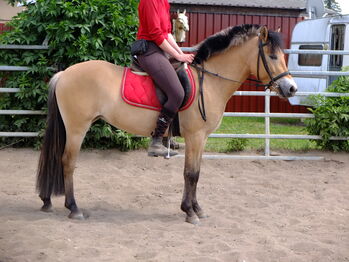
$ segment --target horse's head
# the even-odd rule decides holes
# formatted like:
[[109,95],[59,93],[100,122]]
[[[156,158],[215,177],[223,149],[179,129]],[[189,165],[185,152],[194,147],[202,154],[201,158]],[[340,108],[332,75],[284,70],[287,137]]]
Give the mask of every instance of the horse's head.
[[268,31],[267,26],[263,26],[258,29],[258,49],[257,66],[253,64],[251,70],[255,76],[272,90],[278,93],[279,96],[285,98],[294,96],[297,90],[297,86],[295,82],[290,74],[286,65],[284,54],[282,50],[282,43],[280,34],[277,32]]
[[177,11],[177,17],[175,21],[175,29],[177,30],[181,30],[185,32],[189,31],[189,26],[188,17],[186,15],[186,10],[183,11],[185,12],[180,13],[178,9]]

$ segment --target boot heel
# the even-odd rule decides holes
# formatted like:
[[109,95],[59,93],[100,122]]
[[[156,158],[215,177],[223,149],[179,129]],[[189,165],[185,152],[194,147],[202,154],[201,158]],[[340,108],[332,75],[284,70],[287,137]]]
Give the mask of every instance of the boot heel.
[[158,154],[157,154],[153,152],[148,152],[148,156],[151,157],[158,157]]

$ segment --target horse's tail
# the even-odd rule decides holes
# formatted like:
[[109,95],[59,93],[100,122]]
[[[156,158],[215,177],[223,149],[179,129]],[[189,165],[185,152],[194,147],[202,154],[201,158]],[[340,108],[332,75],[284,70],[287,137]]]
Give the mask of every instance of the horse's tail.
[[51,194],[58,195],[64,194],[64,179],[62,159],[63,154],[66,142],[66,131],[58,106],[55,90],[62,72],[59,72],[52,77],[49,84],[48,106],[47,125],[45,133],[38,166],[36,188],[41,198],[50,198]]

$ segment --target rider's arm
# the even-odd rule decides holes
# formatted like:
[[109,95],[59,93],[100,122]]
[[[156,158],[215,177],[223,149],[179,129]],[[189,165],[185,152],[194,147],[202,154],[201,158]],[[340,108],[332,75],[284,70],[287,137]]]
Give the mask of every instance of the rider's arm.
[[182,50],[180,48],[176,42],[172,34],[169,33],[168,36],[168,41],[171,46],[180,54],[183,54]]
[[[147,1],[141,1],[139,7],[140,23],[142,27],[147,33],[147,40],[153,41],[157,45],[163,50],[167,53],[175,58],[179,61],[189,63],[191,63],[193,59],[193,55],[188,55],[183,53],[175,42],[171,34],[171,39],[170,37],[171,26],[169,22],[167,31],[165,34],[162,32],[160,24],[160,19],[159,15],[156,10],[158,6],[158,0],[151,0]],[[169,12],[169,5],[168,10]]]
[[187,63],[192,63],[194,57],[193,54],[188,54],[180,53],[170,44],[168,40],[164,39],[164,41],[158,46],[167,53],[172,56],[179,61]]

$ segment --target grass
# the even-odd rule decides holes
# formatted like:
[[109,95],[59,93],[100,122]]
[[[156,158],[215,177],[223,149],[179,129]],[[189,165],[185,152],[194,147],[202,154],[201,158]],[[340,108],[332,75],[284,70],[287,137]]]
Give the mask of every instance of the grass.
[[[248,134],[264,134],[265,131],[264,118],[248,117],[224,117],[221,126],[215,133]],[[307,133],[305,126],[300,119],[286,118],[271,118],[270,125],[271,134],[289,134],[306,135]],[[276,150],[307,151],[317,149],[315,142],[307,140],[285,139],[270,139],[270,146],[271,150]],[[229,149],[227,145],[231,139],[227,138],[209,138],[205,150],[215,152],[227,152]],[[245,150],[264,150],[265,139],[246,139],[247,141],[245,148]]]

